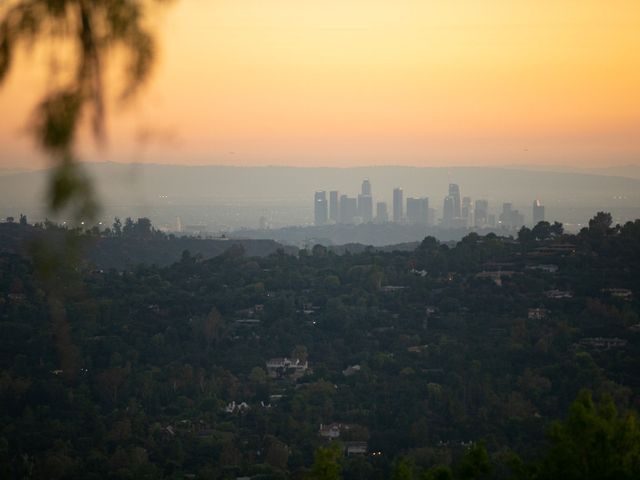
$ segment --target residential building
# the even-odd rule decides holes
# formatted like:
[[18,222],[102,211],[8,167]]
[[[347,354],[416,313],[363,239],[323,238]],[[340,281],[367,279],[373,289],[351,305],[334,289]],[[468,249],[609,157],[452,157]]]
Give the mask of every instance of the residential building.
[[266,362],[266,367],[268,375],[272,378],[280,378],[287,377],[295,379],[302,377],[308,372],[308,361],[302,362],[298,359],[280,358],[272,358]]

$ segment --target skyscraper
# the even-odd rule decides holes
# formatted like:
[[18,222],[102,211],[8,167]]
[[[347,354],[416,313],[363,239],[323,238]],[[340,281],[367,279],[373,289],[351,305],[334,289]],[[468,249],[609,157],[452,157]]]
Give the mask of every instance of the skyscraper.
[[376,214],[375,221],[378,223],[383,223],[388,222],[388,216],[387,203],[385,202],[378,202],[376,205]]
[[401,223],[403,219],[403,190],[400,188],[395,188],[393,191],[393,222],[397,223]]
[[481,228],[487,226],[489,222],[488,213],[488,201],[480,199],[475,201],[475,208],[474,213],[475,227]]
[[449,196],[445,197],[444,201],[443,210],[443,216],[442,223],[445,228],[452,228],[454,222],[455,214],[455,201],[453,197],[449,195]]
[[327,223],[328,215],[328,211],[327,200],[325,191],[316,191],[314,198],[314,218],[316,226],[324,225]]
[[514,210],[511,203],[503,203],[503,210],[501,216],[500,214],[499,220],[502,226],[509,229],[513,229],[518,228],[524,224],[524,217],[518,210]]
[[538,224],[540,222],[545,221],[545,208],[541,203],[539,200],[535,200],[533,204],[533,224],[534,226]]
[[470,218],[472,213],[471,202],[471,198],[469,197],[463,197],[462,202],[461,212],[461,216],[468,219]]
[[342,195],[340,198],[340,215],[339,222],[345,224],[349,224],[354,223],[355,218],[357,215],[357,198],[348,197],[347,195]]
[[449,197],[451,197],[453,202],[453,218],[457,218],[461,217],[461,208],[460,189],[457,184],[449,184]]
[[429,209],[428,204],[428,198],[407,198],[407,202],[406,215],[408,223],[424,225],[428,224],[428,213]]
[[368,179],[366,179],[362,182],[361,193],[363,195],[367,195],[371,196],[372,194],[371,185]]
[[360,194],[362,195],[358,195],[358,214],[362,219],[362,221],[366,223],[372,221],[373,217],[373,201],[371,195]]
[[339,191],[331,191],[329,199],[329,219],[336,223],[339,221]]

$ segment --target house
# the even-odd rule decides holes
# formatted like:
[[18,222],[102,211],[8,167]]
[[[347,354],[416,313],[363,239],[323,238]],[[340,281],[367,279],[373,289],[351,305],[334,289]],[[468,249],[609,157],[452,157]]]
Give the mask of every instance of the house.
[[8,293],[7,298],[13,302],[17,303],[22,302],[26,300],[26,295],[23,293]]
[[334,423],[330,423],[332,424],[326,425],[320,424],[319,431],[319,435],[324,438],[330,440],[334,440],[340,437],[341,431],[344,427],[342,424]]
[[408,287],[404,286],[386,285],[387,286],[382,286],[380,289],[381,292],[386,293],[392,293],[400,291],[405,289]]
[[268,375],[272,378],[278,378],[289,377],[294,379],[298,379],[306,374],[308,370],[308,361],[302,362],[298,359],[280,358],[272,358],[266,362],[266,367]]
[[625,300],[626,301],[631,301],[633,296],[631,289],[621,288],[607,288],[602,290],[603,293],[609,293],[613,297]]
[[249,318],[242,318],[244,319],[239,319],[234,321],[234,324],[238,326],[249,327],[257,326],[261,323],[261,319]]
[[352,365],[354,366],[349,366],[344,370],[342,372],[345,377],[348,377],[353,375],[361,371],[361,366],[359,365]]
[[424,344],[426,345],[421,345],[411,346],[407,348],[407,351],[411,353],[421,353],[426,351],[428,347],[428,345]]
[[578,345],[585,348],[591,348],[597,350],[608,350],[614,348],[621,348],[627,346],[627,340],[622,339],[618,338],[613,338],[595,337],[593,338],[584,338],[579,341]]
[[533,320],[542,320],[548,317],[549,313],[550,313],[548,309],[542,308],[529,308],[528,311],[528,319]]
[[533,270],[540,271],[553,274],[557,272],[559,269],[558,265],[552,264],[540,264],[538,265],[531,265],[526,267],[527,270]]
[[423,278],[427,276],[428,274],[428,272],[426,270],[422,269],[423,270],[418,270],[414,268],[415,269],[410,270],[410,273],[419,276]]
[[576,250],[576,246],[573,244],[554,244],[556,245],[551,245],[539,247],[529,254],[531,256],[551,256],[558,255],[563,256],[567,255],[574,254]]
[[224,409],[224,411],[228,413],[242,413],[247,411],[250,409],[249,405],[245,402],[241,402],[240,404],[236,404],[236,402],[232,400]]
[[479,273],[475,275],[475,278],[482,279],[487,279],[491,280],[498,286],[502,286],[502,277],[509,277],[513,276],[516,272],[512,271],[499,271],[484,271]]
[[545,292],[546,297],[552,299],[566,299],[573,298],[573,294],[571,292],[567,291],[563,291],[556,289]]
[[367,442],[359,441],[349,441],[344,443],[344,452],[346,456],[361,455],[366,455],[368,450],[368,446]]

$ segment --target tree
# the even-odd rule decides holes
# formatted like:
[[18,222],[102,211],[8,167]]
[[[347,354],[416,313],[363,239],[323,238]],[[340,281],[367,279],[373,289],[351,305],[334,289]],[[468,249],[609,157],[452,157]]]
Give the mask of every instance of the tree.
[[341,469],[339,462],[342,453],[340,445],[336,443],[334,443],[326,447],[320,447],[315,451],[314,458],[314,462],[311,468],[311,472],[307,478],[310,480],[339,480]]
[[145,217],[139,218],[138,219],[134,226],[134,230],[137,237],[145,238],[150,236],[152,232],[152,225],[150,219]]
[[22,225],[27,225],[27,216],[23,214],[20,214],[19,219],[19,224]]
[[122,232],[123,236],[131,236],[133,233],[135,229],[135,224],[132,218],[128,217],[125,219],[125,223],[122,229]]
[[122,234],[122,225],[121,221],[119,217],[115,217],[114,220],[112,227],[113,227],[113,231],[115,236],[121,236]]
[[518,232],[518,241],[521,243],[529,243],[535,241],[536,237],[535,233],[530,229],[524,226],[522,226],[520,230]]
[[550,430],[551,447],[541,462],[540,478],[562,478],[567,480],[590,479],[625,479],[640,478],[640,428],[634,413],[623,415],[619,414],[610,396],[604,396],[598,405],[594,404],[590,390],[582,390],[570,408],[568,418],[564,421],[555,423]]
[[550,233],[553,235],[558,237],[563,235],[564,233],[564,228],[562,223],[556,221],[551,225],[550,229]]
[[198,334],[204,341],[207,349],[215,342],[219,339],[220,333],[223,325],[223,321],[219,311],[216,307],[212,307],[209,313],[199,324]]
[[265,462],[270,465],[278,469],[285,471],[287,467],[288,460],[290,453],[288,446],[276,439],[272,438],[269,444],[265,457]]
[[596,214],[593,218],[589,220],[589,232],[593,234],[600,235],[605,235],[610,232],[610,229],[613,222],[611,213],[601,211]]
[[413,468],[411,464],[407,461],[403,459],[396,460],[393,470],[391,480],[413,480]]
[[421,480],[453,480],[453,474],[450,468],[445,466],[439,465],[428,470],[421,476]]
[[297,360],[302,363],[306,362],[308,358],[308,353],[307,348],[303,345],[296,345],[294,349],[292,350],[291,355],[291,359],[293,360]]
[[471,445],[465,454],[459,466],[459,470],[458,477],[462,480],[474,480],[487,477],[491,470],[491,464],[484,442],[479,442]]

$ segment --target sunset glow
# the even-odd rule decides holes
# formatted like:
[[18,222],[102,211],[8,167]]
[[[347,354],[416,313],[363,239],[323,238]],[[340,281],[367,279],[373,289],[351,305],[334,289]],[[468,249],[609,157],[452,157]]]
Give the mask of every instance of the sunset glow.
[[[84,159],[192,164],[262,165],[266,164],[343,166],[381,164],[436,165],[562,164],[567,165],[610,165],[636,162],[640,153],[640,3],[636,1],[562,0],[537,2],[518,0],[456,0],[447,2],[399,0],[225,0],[221,1],[183,0],[166,9],[157,19],[160,56],[152,79],[137,100],[123,111],[110,107],[108,150],[101,152],[86,146]],[[41,52],[20,56],[17,67],[0,93],[0,167],[32,167],[44,164],[23,132],[32,108],[46,84]]]

